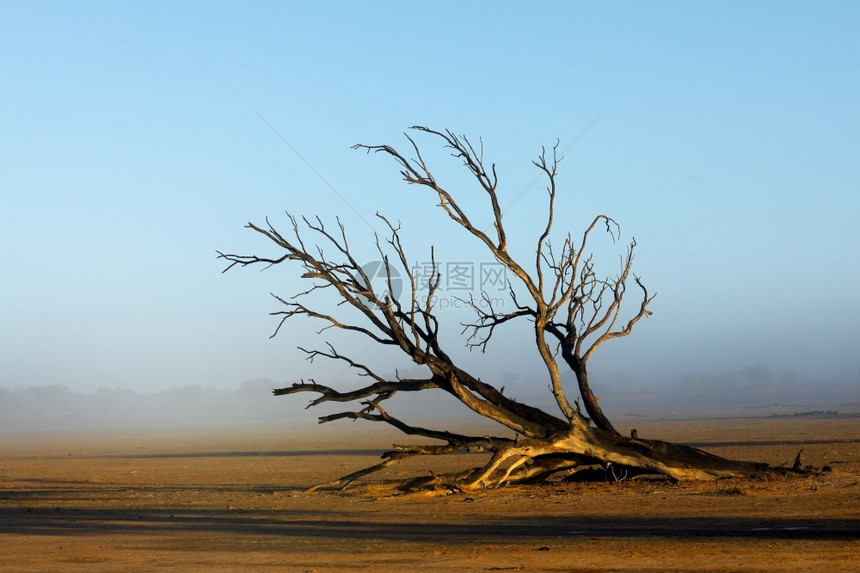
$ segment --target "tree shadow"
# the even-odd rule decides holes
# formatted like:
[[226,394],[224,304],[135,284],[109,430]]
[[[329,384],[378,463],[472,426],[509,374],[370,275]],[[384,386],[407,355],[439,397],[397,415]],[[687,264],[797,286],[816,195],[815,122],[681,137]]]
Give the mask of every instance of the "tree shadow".
[[[159,495],[176,494],[192,491],[196,493],[204,491],[208,494],[222,494],[229,493],[266,495],[287,492],[304,492],[308,486],[276,484],[261,484],[257,485],[237,484],[188,483],[178,484],[143,484],[131,482],[123,483],[101,483],[84,480],[65,480],[34,478],[16,480],[15,487],[0,488],[0,501],[5,500],[43,502],[54,504],[60,504],[85,500],[103,500],[107,498],[115,499],[132,491],[138,495],[155,494]],[[0,509],[1,518],[7,511]]]
[[0,511],[0,534],[36,535],[167,534],[212,532],[239,535],[303,538],[354,539],[384,539],[406,541],[437,541],[449,543],[467,543],[490,538],[762,538],[816,540],[860,540],[860,519],[736,518],[731,517],[707,518],[662,516],[650,517],[590,517],[514,515],[491,519],[468,519],[454,523],[441,523],[437,520],[415,521],[377,520],[378,516],[353,514],[345,517],[342,513],[320,510],[297,510],[275,511],[268,510],[154,509],[21,509]]
[[[225,451],[203,452],[165,452],[130,454],[108,454],[92,456],[79,456],[84,458],[95,459],[170,459],[193,458],[249,458],[272,457],[306,457],[329,456],[337,457],[342,456],[367,456],[380,457],[387,449],[339,449],[323,450],[292,450],[270,451]],[[61,460],[67,456],[59,456]]]

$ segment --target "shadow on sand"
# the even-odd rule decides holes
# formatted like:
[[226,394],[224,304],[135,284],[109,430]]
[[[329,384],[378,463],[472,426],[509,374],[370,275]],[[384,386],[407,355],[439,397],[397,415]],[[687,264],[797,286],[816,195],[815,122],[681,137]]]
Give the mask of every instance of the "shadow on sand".
[[271,451],[231,451],[197,452],[144,453],[138,454],[111,454],[95,456],[89,456],[98,459],[170,459],[193,458],[231,458],[290,457],[345,456],[368,456],[379,457],[388,449],[335,449],[333,450],[293,450]]
[[549,517],[516,515],[490,521],[458,523],[376,521],[375,516],[349,515],[321,510],[281,511],[253,510],[96,510],[58,509],[7,510],[0,513],[0,534],[39,535],[97,535],[205,532],[258,536],[278,536],[298,538],[365,539],[371,538],[422,541],[433,540],[464,543],[487,538],[556,538],[560,537],[601,538],[643,538],[656,537],[822,539],[860,540],[860,519],[773,519],[658,517],[637,518]]

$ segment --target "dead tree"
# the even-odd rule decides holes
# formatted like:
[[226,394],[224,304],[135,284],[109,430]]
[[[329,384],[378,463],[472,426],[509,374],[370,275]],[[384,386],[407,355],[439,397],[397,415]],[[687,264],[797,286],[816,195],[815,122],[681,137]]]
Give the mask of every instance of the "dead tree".
[[[350,331],[382,345],[396,347],[429,372],[425,378],[385,377],[328,345],[324,350],[304,350],[310,358],[322,357],[346,363],[370,382],[361,388],[344,392],[312,381],[274,390],[276,396],[307,392],[317,394],[308,407],[327,402],[358,403],[354,408],[320,418],[320,423],[343,419],[385,422],[407,434],[434,440],[433,444],[395,446],[380,463],[323,486],[343,486],[406,457],[467,451],[492,453],[486,465],[452,476],[437,477],[432,480],[465,490],[517,483],[532,483],[572,476],[581,468],[600,466],[611,471],[611,475],[659,474],[674,480],[709,479],[732,476],[753,476],[776,470],[766,464],[725,459],[684,445],[620,435],[606,417],[590,387],[587,366],[590,357],[608,340],[627,336],[642,318],[652,314],[648,308],[654,297],[632,270],[636,240],[627,245],[616,274],[599,275],[588,241],[597,232],[618,238],[619,225],[607,215],[597,215],[578,240],[568,232],[557,247],[551,241],[555,215],[558,145],[543,152],[533,163],[547,182],[548,214],[536,242],[533,260],[517,260],[510,254],[497,191],[498,180],[495,164],[485,165],[482,145],[476,149],[466,137],[418,126],[411,130],[437,140],[462,162],[487,200],[492,217],[491,232],[474,223],[453,193],[434,177],[413,137],[406,135],[411,148],[408,156],[387,145],[358,145],[354,148],[384,154],[396,163],[404,180],[434,194],[440,208],[469,237],[476,238],[513,278],[506,286],[513,311],[496,312],[486,295],[468,302],[477,317],[463,330],[470,348],[484,351],[496,329],[507,323],[528,322],[533,333],[534,348],[541,360],[558,412],[549,412],[505,396],[495,385],[481,380],[459,367],[444,347],[433,302],[442,278],[430,249],[434,272],[426,284],[420,284],[412,272],[400,238],[401,228],[379,213],[388,235],[375,243],[389,283],[382,294],[350,250],[343,224],[327,227],[322,220],[290,217],[292,231],[287,237],[266,220],[266,226],[246,225],[274,242],[281,252],[276,258],[218,253],[230,266],[298,264],[312,286],[291,298],[276,297],[283,308],[273,314],[281,317],[274,336],[286,320],[299,315],[317,319],[326,327]],[[411,425],[388,412],[384,402],[399,392],[420,392],[433,389],[449,393],[478,415],[496,421],[515,437],[469,435]],[[360,320],[353,322],[305,304],[307,295],[325,289],[336,292],[341,302],[355,309]],[[562,378],[563,367],[572,370],[585,413],[572,404]],[[635,307],[624,316],[621,309],[632,283],[636,298]],[[392,296],[395,267],[406,283],[401,296]],[[304,236],[309,231],[322,245],[306,244]],[[422,300],[417,293],[425,287],[428,291]]]

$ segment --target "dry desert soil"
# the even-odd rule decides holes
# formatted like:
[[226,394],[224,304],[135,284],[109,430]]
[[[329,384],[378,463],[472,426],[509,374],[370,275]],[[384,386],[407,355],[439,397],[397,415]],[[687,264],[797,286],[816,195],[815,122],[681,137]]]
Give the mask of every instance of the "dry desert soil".
[[[792,462],[798,450],[804,449],[804,463],[833,468],[817,476],[675,484],[663,481],[631,480],[607,483],[569,484],[446,495],[394,495],[370,491],[302,493],[306,487],[370,465],[400,436],[381,432],[363,435],[364,426],[348,423],[321,431],[318,426],[119,430],[115,431],[2,433],[0,439],[0,571],[417,571],[860,571],[860,418],[795,418],[638,422],[639,435],[684,442],[721,455],[774,463]],[[467,455],[441,460],[422,458],[391,469],[380,479],[476,465],[480,460]]]

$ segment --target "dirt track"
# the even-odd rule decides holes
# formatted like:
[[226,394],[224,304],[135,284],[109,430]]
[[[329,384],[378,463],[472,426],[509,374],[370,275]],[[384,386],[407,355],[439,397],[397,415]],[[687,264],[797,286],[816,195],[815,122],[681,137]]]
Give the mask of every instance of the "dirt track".
[[[640,435],[683,441],[722,455],[778,463],[791,460],[802,447],[806,464],[831,464],[834,471],[817,477],[680,484],[633,481],[534,488],[437,497],[321,493],[305,495],[301,489],[370,464],[392,442],[392,434],[357,438],[351,425],[335,427],[312,441],[279,428],[107,432],[88,434],[0,435],[0,571],[237,571],[255,567],[286,571],[387,570],[559,571],[726,570],[775,571],[798,570],[857,571],[860,565],[860,419],[704,421],[639,424]],[[440,466],[438,460],[417,460],[391,471],[390,475],[422,472],[475,461],[463,456]]]

